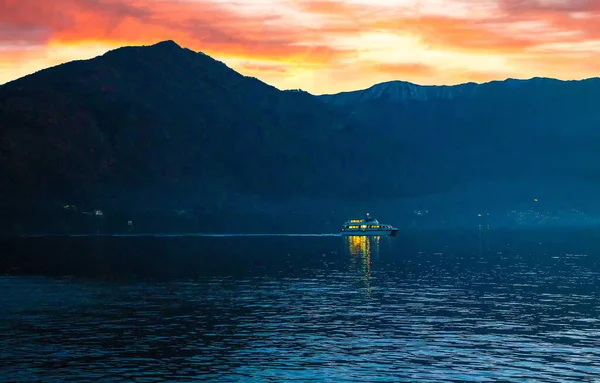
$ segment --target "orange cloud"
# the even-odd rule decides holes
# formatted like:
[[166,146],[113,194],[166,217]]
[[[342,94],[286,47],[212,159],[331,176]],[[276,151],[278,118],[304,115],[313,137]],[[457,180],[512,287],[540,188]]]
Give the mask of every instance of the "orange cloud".
[[283,75],[288,74],[290,70],[287,65],[279,64],[262,63],[252,62],[242,62],[237,66],[246,73],[247,72],[259,74],[263,74],[266,73],[270,75],[275,74],[279,74]]
[[379,63],[373,65],[373,69],[377,71],[392,74],[396,76],[400,76],[405,77],[415,75],[430,75],[436,72],[435,68],[423,64],[417,63]]
[[542,13],[553,13],[576,12],[588,12],[592,13],[600,11],[600,3],[592,0],[562,0],[558,1],[538,0],[498,0],[498,3],[501,9],[511,13],[511,14],[526,13],[533,13],[537,14]]
[[[14,33],[11,41],[18,41],[22,31],[45,31],[40,35],[33,35],[29,42],[35,44],[53,42],[68,43],[94,42],[101,41],[115,47],[122,44],[149,44],[168,39],[175,40],[180,44],[211,53],[223,53],[227,55],[285,60],[301,59],[310,62],[326,62],[331,56],[344,53],[336,48],[320,44],[303,45],[302,31],[275,23],[280,17],[260,14],[245,15],[235,11],[234,7],[211,1],[191,1],[175,0],[155,2],[116,0],[65,0],[60,2],[40,2],[36,0],[5,0],[0,9],[8,9],[0,17],[0,23],[7,24]],[[6,36],[3,41],[10,42],[10,36]]]
[[146,45],[169,39],[191,49],[202,51],[224,61],[243,73],[252,74],[283,88],[302,88],[316,92],[334,92],[352,86],[367,87],[375,82],[396,79],[412,81],[436,81],[446,84],[482,79],[491,80],[490,76],[527,77],[538,75],[571,78],[597,75],[600,61],[600,26],[600,1],[486,0],[445,0],[441,9],[437,0],[272,0],[241,0],[235,3],[221,0],[70,0],[50,1],[28,0],[0,0],[0,83],[44,67],[77,58],[87,58],[122,45]]

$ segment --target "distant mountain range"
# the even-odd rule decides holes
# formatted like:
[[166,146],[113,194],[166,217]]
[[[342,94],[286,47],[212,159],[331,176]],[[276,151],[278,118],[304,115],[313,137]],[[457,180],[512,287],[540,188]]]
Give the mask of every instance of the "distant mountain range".
[[527,80],[515,80],[497,81],[479,85],[471,83],[455,86],[421,86],[399,81],[379,84],[365,90],[319,97],[328,104],[350,112],[355,122],[386,132],[387,136],[419,150],[419,161],[432,163],[429,176],[434,177],[445,175],[454,180],[471,181],[485,179],[534,179],[562,183],[571,180],[600,181],[600,165],[597,160],[600,146],[600,110],[595,101],[600,94],[600,79],[596,78],[580,81],[564,81],[542,78]]
[[[146,209],[187,210],[210,216],[263,211],[270,206],[304,206],[315,200],[314,216],[324,209],[332,220],[382,201],[397,201],[435,196],[479,183],[524,184],[526,192],[540,192],[540,185],[561,185],[580,182],[600,186],[600,108],[596,105],[600,95],[600,78],[568,82],[542,78],[449,86],[422,86],[400,81],[377,84],[368,89],[331,95],[314,96],[302,91],[281,91],[252,77],[246,77],[206,55],[182,48],[170,40],[148,47],[123,47],[91,60],[77,61],[50,68],[0,86],[0,195],[5,210],[52,211],[68,204],[124,211]],[[488,195],[469,198],[476,205],[491,199],[496,203],[503,197]]]

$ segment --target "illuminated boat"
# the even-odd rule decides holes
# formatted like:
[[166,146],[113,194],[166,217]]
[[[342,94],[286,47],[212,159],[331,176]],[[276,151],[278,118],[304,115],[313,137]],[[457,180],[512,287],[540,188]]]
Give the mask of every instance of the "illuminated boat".
[[387,235],[394,236],[398,233],[398,229],[386,224],[379,223],[378,220],[372,217],[367,213],[364,219],[351,219],[345,222],[341,230],[341,236],[363,236],[367,235],[372,236],[382,236]]

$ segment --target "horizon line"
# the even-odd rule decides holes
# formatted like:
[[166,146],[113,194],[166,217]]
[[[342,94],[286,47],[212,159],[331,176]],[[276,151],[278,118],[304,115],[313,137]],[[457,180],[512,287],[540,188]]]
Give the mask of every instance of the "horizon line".
[[552,77],[536,76],[528,78],[507,77],[481,82],[472,81],[453,84],[433,84],[427,85],[399,79],[397,79],[375,83],[367,87],[345,91],[341,91],[332,93],[313,93],[300,88],[295,88],[281,89],[255,76],[246,75],[241,71],[235,70],[224,62],[202,51],[197,51],[183,46],[171,39],[166,39],[155,43],[146,45],[142,44],[138,45],[125,45],[115,48],[108,49],[103,53],[93,57],[73,60],[44,68],[15,79],[0,84],[0,89],[4,86],[31,76],[43,71],[77,62],[84,62],[94,60],[104,56],[108,53],[119,50],[129,48],[144,48],[155,47],[162,44],[168,43],[172,43],[182,50],[187,50],[196,54],[201,54],[225,65],[231,70],[248,78],[255,78],[262,82],[283,92],[290,91],[302,91],[316,97],[325,96],[330,96],[365,91],[381,85],[395,83],[402,83],[419,87],[427,88],[442,87],[459,87],[467,85],[484,85],[499,82],[516,81],[549,80],[561,82],[577,82],[600,79],[600,76],[589,77],[578,79],[564,79]]

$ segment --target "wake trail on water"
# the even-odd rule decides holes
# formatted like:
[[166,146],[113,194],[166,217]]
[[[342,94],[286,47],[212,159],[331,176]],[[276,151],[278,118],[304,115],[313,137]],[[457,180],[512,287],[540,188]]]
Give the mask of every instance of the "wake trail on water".
[[332,233],[311,233],[313,234],[299,233],[292,234],[278,233],[250,234],[244,233],[106,233],[104,234],[29,234],[19,235],[16,237],[23,238],[58,237],[155,237],[159,238],[176,237],[340,237],[342,234]]

